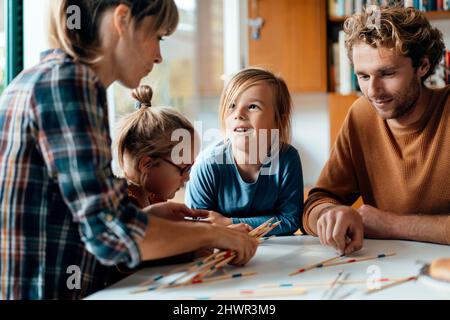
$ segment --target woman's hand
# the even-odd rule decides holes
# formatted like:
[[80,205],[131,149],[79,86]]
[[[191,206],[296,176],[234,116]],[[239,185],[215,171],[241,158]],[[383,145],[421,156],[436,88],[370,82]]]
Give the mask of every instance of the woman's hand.
[[179,221],[183,221],[186,217],[199,218],[206,218],[209,216],[209,212],[205,210],[191,209],[185,205],[180,203],[170,202],[162,202],[164,203],[159,203],[151,205],[145,208],[143,211],[151,215],[157,216],[165,219]]
[[256,252],[259,242],[258,240],[248,235],[248,232],[245,230],[240,230],[241,226],[237,228],[225,227],[218,225],[212,225],[213,231],[212,247],[217,248],[224,250],[228,249],[233,251],[236,253],[236,257],[229,263],[240,266],[244,265],[253,257]]
[[214,248],[200,248],[202,249],[195,250],[194,253],[194,259],[203,258],[208,256],[214,253]]

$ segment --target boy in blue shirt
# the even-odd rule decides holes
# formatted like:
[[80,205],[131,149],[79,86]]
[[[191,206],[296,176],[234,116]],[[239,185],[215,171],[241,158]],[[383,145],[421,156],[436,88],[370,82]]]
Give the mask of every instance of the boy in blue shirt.
[[274,222],[281,221],[280,225],[269,233],[269,235],[285,235],[294,233],[300,226],[300,216],[303,210],[303,184],[301,162],[297,150],[290,145],[292,101],[285,82],[280,78],[265,70],[252,68],[241,71],[232,78],[222,94],[220,112],[221,122],[226,132],[226,139],[203,152],[198,158],[192,170],[187,188],[186,199],[187,205],[193,208],[210,210],[209,220],[216,224],[226,225],[245,223],[255,228],[274,216]]

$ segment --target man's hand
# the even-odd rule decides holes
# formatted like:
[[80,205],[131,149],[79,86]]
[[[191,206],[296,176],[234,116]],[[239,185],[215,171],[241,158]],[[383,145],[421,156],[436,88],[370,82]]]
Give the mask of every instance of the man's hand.
[[181,221],[186,217],[199,218],[205,218],[209,216],[209,212],[205,210],[191,209],[185,205],[180,203],[170,202],[162,202],[164,203],[159,203],[151,205],[144,209],[144,213],[145,212],[151,215],[158,216],[158,217],[170,220]]
[[213,211],[208,211],[208,217],[206,220],[214,224],[220,225],[223,226],[227,226],[232,225],[232,219],[230,218],[228,218],[217,212]]
[[331,206],[326,208],[321,212],[317,222],[317,231],[320,241],[324,245],[332,246],[341,254],[349,255],[350,254],[361,249],[363,244],[364,227],[362,219],[357,210],[347,206]]
[[383,211],[369,205],[363,205],[357,210],[361,217],[363,222],[364,228],[364,233],[366,237],[375,238],[393,238],[392,229],[394,226],[395,228],[397,215],[389,212]]

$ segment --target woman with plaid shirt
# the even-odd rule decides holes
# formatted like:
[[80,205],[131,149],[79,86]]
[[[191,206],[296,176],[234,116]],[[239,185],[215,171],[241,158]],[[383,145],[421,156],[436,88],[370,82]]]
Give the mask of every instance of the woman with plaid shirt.
[[[140,210],[128,200],[126,181],[114,179],[111,169],[111,142],[108,122],[106,88],[116,80],[131,88],[137,87],[141,79],[152,70],[153,64],[162,62],[159,45],[161,38],[172,33],[178,24],[178,12],[173,0],[111,1],[88,0],[78,1],[54,0],[52,9],[51,42],[54,49],[43,53],[41,61],[38,65],[21,73],[6,89],[0,101],[0,299],[79,299],[108,285],[108,274],[113,266],[122,262],[133,268],[142,260],[161,258],[205,247],[212,247],[236,250],[235,264],[244,264],[254,255],[257,243],[244,232],[209,224],[175,221],[180,212],[187,216],[204,216],[204,212],[191,210],[181,204],[169,203],[156,204]],[[71,5],[77,5],[81,10],[81,29],[69,28],[66,24]]]

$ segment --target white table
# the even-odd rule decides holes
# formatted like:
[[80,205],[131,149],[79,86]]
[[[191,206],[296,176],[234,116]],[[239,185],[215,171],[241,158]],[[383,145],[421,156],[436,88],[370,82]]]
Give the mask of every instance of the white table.
[[[417,275],[425,262],[430,262],[434,259],[444,257],[450,257],[450,246],[406,241],[380,240],[365,240],[363,249],[351,257],[363,257],[375,255],[381,253],[396,252],[396,255],[380,259],[310,270],[302,274],[290,277],[288,274],[303,266],[312,264],[337,255],[331,248],[322,246],[317,238],[309,236],[275,237],[261,244],[252,260],[244,267],[239,268],[231,266],[226,266],[226,271],[230,273],[256,271],[256,275],[248,277],[227,280],[206,284],[193,285],[134,294],[129,293],[136,289],[136,285],[158,274],[172,270],[174,266],[155,267],[141,270],[110,287],[91,295],[85,299],[117,300],[115,299],[157,300],[196,299],[208,297],[213,298],[218,294],[235,293],[241,290],[278,290],[292,290],[288,288],[269,289],[261,286],[267,284],[300,283],[315,281],[325,282],[334,280],[341,270],[349,274],[348,280],[367,280],[375,275],[370,272],[379,272],[378,276],[385,278],[400,278]],[[450,299],[450,285],[431,282],[425,277],[421,277],[416,281],[409,282],[371,294],[366,294],[367,284],[343,285],[336,290],[334,298],[344,297],[347,293],[352,292],[345,299]],[[257,297],[254,299],[321,299],[328,286],[304,286],[306,293],[301,295],[274,297]]]

